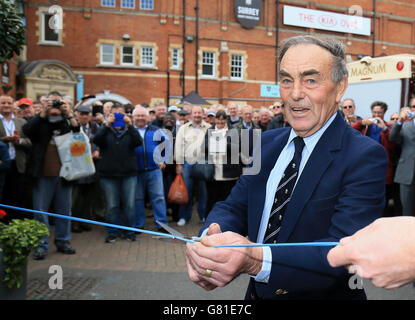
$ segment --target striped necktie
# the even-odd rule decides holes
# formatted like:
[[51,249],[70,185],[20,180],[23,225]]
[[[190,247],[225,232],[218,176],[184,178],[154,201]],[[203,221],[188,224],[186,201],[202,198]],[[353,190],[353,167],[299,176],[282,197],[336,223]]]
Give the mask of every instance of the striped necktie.
[[281,227],[281,225],[285,210],[291,198],[291,195],[295,185],[299,171],[299,168],[301,160],[302,151],[305,146],[303,138],[298,136],[293,139],[295,147],[295,152],[293,157],[283,174],[276,191],[273,204],[269,218],[268,224],[264,239],[264,243],[276,243],[276,239]]

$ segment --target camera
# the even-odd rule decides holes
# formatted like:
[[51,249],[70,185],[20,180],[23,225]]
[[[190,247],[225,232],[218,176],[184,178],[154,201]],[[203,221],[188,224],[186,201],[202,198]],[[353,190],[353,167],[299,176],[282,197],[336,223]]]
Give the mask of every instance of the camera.
[[65,103],[61,101],[62,100],[56,99],[54,101],[53,99],[52,106],[54,108],[58,108],[58,109]]

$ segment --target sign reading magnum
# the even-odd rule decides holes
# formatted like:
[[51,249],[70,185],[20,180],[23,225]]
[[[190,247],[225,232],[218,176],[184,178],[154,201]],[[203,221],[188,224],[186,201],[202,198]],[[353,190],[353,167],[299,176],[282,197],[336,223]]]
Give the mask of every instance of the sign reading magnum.
[[235,0],[235,12],[237,19],[244,28],[250,29],[256,26],[259,22],[261,16],[262,10],[262,0]]

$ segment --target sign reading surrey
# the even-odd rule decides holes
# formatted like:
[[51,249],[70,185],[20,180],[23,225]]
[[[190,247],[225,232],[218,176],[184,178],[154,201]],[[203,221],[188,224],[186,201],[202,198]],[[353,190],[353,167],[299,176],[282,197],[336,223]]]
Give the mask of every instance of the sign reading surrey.
[[327,11],[315,10],[298,7],[284,5],[283,23],[288,25],[319,29],[347,33],[363,35],[369,36],[371,32],[371,20],[357,15],[351,15],[339,14]]
[[235,0],[235,12],[237,19],[244,28],[250,29],[254,27],[259,23],[262,12],[262,0]]

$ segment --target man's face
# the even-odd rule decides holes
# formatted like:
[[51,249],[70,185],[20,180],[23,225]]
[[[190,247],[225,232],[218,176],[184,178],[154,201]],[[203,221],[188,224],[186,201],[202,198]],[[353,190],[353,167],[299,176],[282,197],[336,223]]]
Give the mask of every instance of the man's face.
[[235,117],[237,114],[237,106],[234,104],[230,104],[228,108],[229,115],[232,117]]
[[412,99],[410,106],[411,112],[415,112],[415,99]]
[[248,124],[251,123],[253,114],[251,110],[248,108],[243,108],[242,113],[242,118],[244,122]]
[[156,109],[155,113],[156,111],[156,116],[158,119],[162,119],[166,113],[167,111],[167,110],[166,106],[162,105],[158,105]]
[[3,114],[11,114],[14,110],[13,102],[14,102],[12,97],[8,96],[1,96],[0,99],[0,113]]
[[192,109],[191,114],[191,118],[194,124],[200,124],[203,118],[204,112],[203,114],[203,110],[201,106],[194,106]]
[[275,116],[276,115],[282,113],[282,103],[280,102],[275,102],[272,107],[272,110]]
[[[62,111],[58,108],[53,107],[48,110],[48,115],[54,117],[52,116],[57,116],[62,114]],[[47,98],[47,103],[50,103],[50,105],[52,104],[54,100],[59,99],[57,100],[63,101],[62,97],[58,96],[57,96],[52,95]]]
[[77,119],[80,123],[81,125],[85,125],[91,121],[92,117],[92,113],[88,112],[77,112]]
[[395,125],[399,118],[399,114],[397,113],[395,113],[391,115],[390,124],[391,126]]
[[22,111],[22,116],[25,118],[30,118],[34,116],[35,112],[33,105],[21,105],[20,108]]
[[270,119],[270,117],[268,111],[265,110],[261,110],[260,113],[260,122],[263,123],[268,123]]
[[380,106],[374,106],[372,109],[372,117],[378,117],[382,119],[383,121],[385,112],[384,109]]
[[350,100],[345,100],[342,105],[342,111],[345,116],[349,116],[354,115],[355,111],[355,107],[352,101]]
[[332,66],[332,58],[330,53],[317,45],[304,44],[297,45],[288,49],[281,62],[280,73],[280,92],[284,105],[284,114],[287,120],[298,135],[302,137],[307,137],[319,130],[338,109],[338,105],[347,86],[347,80],[344,79],[338,83],[334,83],[331,76]]
[[41,112],[42,106],[43,105],[39,103],[35,103],[34,105],[33,103],[33,108],[35,113],[37,114]]
[[149,119],[149,118],[146,114],[146,110],[141,110],[137,109],[134,114],[133,116],[133,120],[136,127],[140,128],[144,128],[146,125]]

